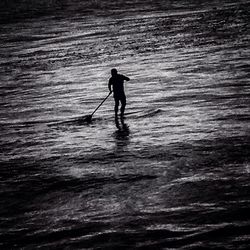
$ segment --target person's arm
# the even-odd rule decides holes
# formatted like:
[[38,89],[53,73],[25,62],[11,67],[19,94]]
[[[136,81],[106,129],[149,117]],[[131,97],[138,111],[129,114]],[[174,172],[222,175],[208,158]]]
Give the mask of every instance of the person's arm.
[[110,78],[109,80],[108,87],[111,94],[112,90],[111,87],[112,83]]
[[123,79],[127,81],[130,81],[130,78],[123,75]]

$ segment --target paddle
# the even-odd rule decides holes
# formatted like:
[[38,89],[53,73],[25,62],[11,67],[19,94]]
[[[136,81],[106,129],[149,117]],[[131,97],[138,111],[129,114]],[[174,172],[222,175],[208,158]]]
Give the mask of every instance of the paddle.
[[86,116],[84,120],[89,123],[91,122],[92,118],[92,117],[94,114],[99,108],[107,99],[111,94],[113,92],[110,92],[98,106],[92,113],[91,115]]

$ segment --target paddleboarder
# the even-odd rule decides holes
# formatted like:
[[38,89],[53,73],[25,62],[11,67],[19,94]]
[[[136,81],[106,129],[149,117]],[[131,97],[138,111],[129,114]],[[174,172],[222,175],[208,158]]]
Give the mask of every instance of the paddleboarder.
[[126,96],[124,90],[124,80],[127,81],[131,80],[130,79],[124,75],[118,74],[117,69],[116,70],[115,68],[111,70],[111,77],[109,80],[108,89],[109,87],[110,94],[113,90],[113,94],[115,102],[115,109],[114,107],[115,114],[115,118],[119,117],[118,116],[118,113],[119,103],[121,103],[120,115],[122,119],[124,117],[124,113],[126,104]]

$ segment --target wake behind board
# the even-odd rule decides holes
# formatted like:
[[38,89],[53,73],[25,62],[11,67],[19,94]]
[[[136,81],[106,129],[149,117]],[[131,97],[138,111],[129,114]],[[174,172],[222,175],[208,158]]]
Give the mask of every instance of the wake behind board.
[[70,118],[66,120],[54,122],[48,124],[49,128],[50,126],[67,125],[87,125],[91,123],[92,119],[93,118],[89,115],[85,115],[87,116],[76,117]]

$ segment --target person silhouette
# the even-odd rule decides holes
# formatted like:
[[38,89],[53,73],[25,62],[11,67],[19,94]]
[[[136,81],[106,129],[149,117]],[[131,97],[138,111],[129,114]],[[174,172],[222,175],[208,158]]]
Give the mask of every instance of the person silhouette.
[[[109,80],[108,86],[110,93],[111,93],[113,89],[113,94],[115,102],[115,108],[114,108],[116,120],[118,116],[118,112],[119,104],[121,101],[121,104],[120,115],[123,120],[124,116],[124,115],[126,103],[126,96],[124,90],[124,80],[128,81],[131,79],[121,74],[118,74],[117,69],[113,68],[111,71],[111,77]],[[112,89],[111,87],[112,85]]]

